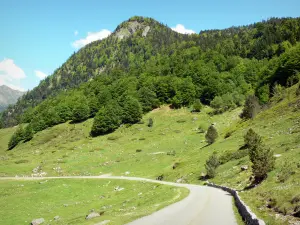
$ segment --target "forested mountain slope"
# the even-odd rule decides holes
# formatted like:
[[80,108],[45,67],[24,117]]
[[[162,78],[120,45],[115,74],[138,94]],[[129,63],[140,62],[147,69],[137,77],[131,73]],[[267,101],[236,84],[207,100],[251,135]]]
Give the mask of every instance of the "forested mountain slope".
[[[83,110],[86,115],[76,119],[83,120],[96,114],[100,108],[112,99],[120,103],[129,96],[139,100],[145,113],[160,104],[171,103],[175,108],[191,104],[196,99],[200,99],[202,103],[209,104],[217,95],[223,100],[229,102],[225,108],[230,108],[243,104],[244,97],[255,92],[260,99],[261,103],[266,103],[272,94],[272,89],[275,82],[285,85],[294,84],[298,79],[297,75],[300,68],[300,47],[298,43],[300,39],[300,18],[287,18],[281,19],[275,18],[248,26],[234,27],[228,29],[204,31],[199,34],[187,35],[176,33],[166,26],[150,18],[133,17],[118,26],[113,34],[104,40],[94,42],[86,46],[73,55],[59,68],[50,76],[41,82],[39,86],[25,94],[16,104],[5,111],[2,116],[2,126],[6,127],[15,125],[20,122],[40,121],[39,116],[46,120],[52,117],[56,121],[44,121],[41,127],[34,130],[37,131],[69,119],[74,119],[75,104],[84,102],[89,105]],[[55,116],[53,111],[60,112],[60,116]],[[65,116],[57,107],[63,108]],[[35,108],[42,101],[42,106]],[[218,103],[219,98],[213,103]]]

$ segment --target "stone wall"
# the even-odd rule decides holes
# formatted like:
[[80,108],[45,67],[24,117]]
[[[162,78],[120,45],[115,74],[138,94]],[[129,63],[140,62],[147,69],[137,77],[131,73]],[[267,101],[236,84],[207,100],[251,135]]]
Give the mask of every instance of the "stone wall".
[[257,218],[256,216],[250,209],[241,199],[238,194],[237,191],[230,188],[224,186],[220,186],[209,182],[207,182],[207,186],[209,186],[221,189],[229,193],[234,197],[235,203],[236,206],[245,223],[248,225],[265,225],[265,223],[264,221]]

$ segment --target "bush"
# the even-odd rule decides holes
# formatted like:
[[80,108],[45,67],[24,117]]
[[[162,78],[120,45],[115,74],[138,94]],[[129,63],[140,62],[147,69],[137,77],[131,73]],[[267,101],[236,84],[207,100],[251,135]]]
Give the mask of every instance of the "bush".
[[244,141],[245,147],[250,148],[248,149],[253,148],[254,148],[261,144],[262,142],[260,135],[259,135],[256,133],[254,131],[251,127],[247,132],[245,136],[244,137]]
[[275,159],[273,155],[273,151],[269,150],[271,149],[263,145],[261,137],[257,134],[251,129],[250,128],[244,138],[245,140],[245,144],[249,150],[249,156],[250,160],[252,163],[252,171],[256,181],[260,181],[266,178],[267,177],[267,173],[274,169],[275,163]]
[[19,126],[16,131],[12,136],[9,141],[8,146],[8,150],[12,150],[15,146],[17,146],[18,143],[23,140],[24,131],[22,125],[19,125]]
[[151,127],[153,126],[153,119],[151,118],[149,118],[148,123],[149,124],[146,126]]
[[117,129],[120,125],[122,121],[121,119],[122,111],[121,107],[119,106],[117,102],[111,102],[106,106],[99,110],[94,119],[93,125],[91,131],[91,135],[95,137],[96,136],[106,134],[111,132]]
[[216,174],[216,170],[219,165],[220,165],[219,160],[216,153],[214,152],[209,158],[206,162],[205,166],[208,179],[209,178],[214,178]]
[[205,137],[208,144],[210,144],[214,143],[218,136],[218,133],[215,127],[213,126],[215,125],[211,125],[208,129],[206,134]]
[[138,100],[132,97],[126,97],[125,100],[123,110],[123,114],[122,119],[123,123],[132,124],[136,123],[142,119],[142,113],[143,113],[141,105]]
[[73,119],[72,117],[74,123],[75,122],[80,122],[86,120],[88,117],[89,119],[90,114],[90,110],[88,105],[87,104],[82,102],[81,104],[76,104],[73,110]]
[[294,169],[290,162],[286,161],[285,162],[283,166],[282,166],[280,171],[279,172],[277,176],[277,178],[279,182],[283,183],[287,180],[288,180],[289,177],[295,173],[294,170]]
[[296,91],[296,96],[300,96],[300,83],[299,83],[297,88]]
[[260,106],[258,102],[258,100],[256,96],[248,96],[247,101],[246,99],[245,105],[243,111],[240,116],[241,118],[248,119],[253,119],[257,114],[259,112]]
[[23,138],[24,142],[26,142],[30,141],[33,137],[34,133],[31,125],[30,123],[29,126],[28,124],[24,131]]
[[193,105],[193,112],[200,112],[202,110],[203,106],[200,101],[199,99],[196,99]]

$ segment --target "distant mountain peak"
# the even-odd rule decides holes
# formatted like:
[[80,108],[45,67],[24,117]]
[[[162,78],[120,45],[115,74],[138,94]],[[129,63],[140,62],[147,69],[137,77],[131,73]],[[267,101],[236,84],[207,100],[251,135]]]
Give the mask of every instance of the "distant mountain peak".
[[9,105],[14,104],[17,102],[18,98],[22,96],[25,93],[18,90],[15,90],[5,85],[1,85],[0,88],[0,112],[7,108]]

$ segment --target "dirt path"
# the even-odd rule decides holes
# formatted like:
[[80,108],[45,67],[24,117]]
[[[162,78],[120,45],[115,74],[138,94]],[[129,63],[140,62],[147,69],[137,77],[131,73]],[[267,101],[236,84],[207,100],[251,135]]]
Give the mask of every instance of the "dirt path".
[[218,224],[227,225],[237,225],[237,224],[232,207],[232,197],[226,192],[214,188],[203,186],[188,184],[184,184],[161,181],[142,178],[105,175],[99,176],[76,176],[54,177],[0,177],[0,180],[6,180],[10,179],[15,180],[28,180],[51,179],[118,179],[139,181],[143,181],[162,184],[188,188],[190,190],[190,194],[182,200],[166,207],[152,214],[136,220],[127,225],[220,225]]

